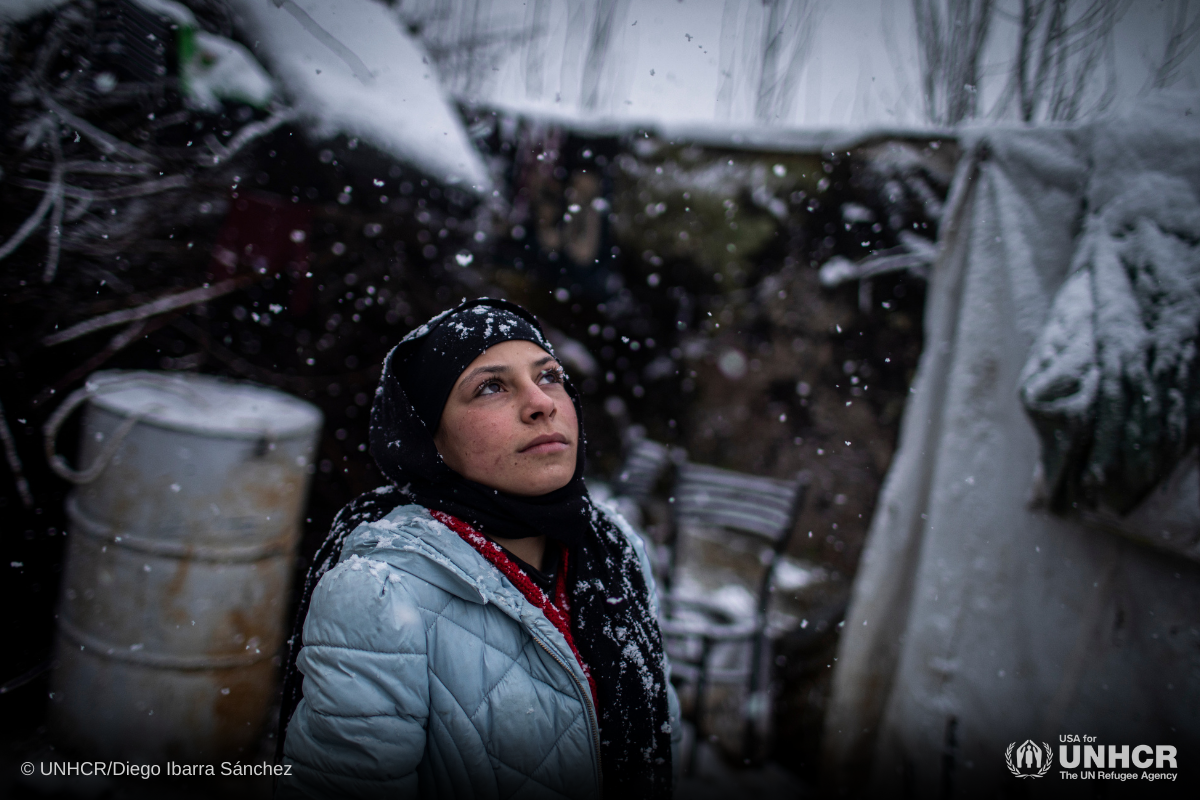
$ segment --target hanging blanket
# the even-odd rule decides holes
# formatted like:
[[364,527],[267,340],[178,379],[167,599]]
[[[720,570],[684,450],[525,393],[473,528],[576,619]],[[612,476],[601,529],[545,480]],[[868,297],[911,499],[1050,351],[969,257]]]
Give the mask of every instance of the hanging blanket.
[[1200,331],[1200,203],[1187,181],[1161,172],[1141,173],[1105,205],[1088,215],[1069,276],[1057,293],[1048,320],[1037,339],[1021,374],[1021,398],[1041,440],[1042,487],[1053,510],[1107,508],[1121,515],[1130,512],[1168,475],[1200,439],[1200,366],[1196,342]]

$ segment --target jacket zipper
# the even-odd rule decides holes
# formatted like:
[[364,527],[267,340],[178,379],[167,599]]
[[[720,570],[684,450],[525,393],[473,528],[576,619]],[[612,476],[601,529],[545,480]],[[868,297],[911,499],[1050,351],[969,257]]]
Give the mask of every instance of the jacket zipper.
[[567,673],[580,691],[584,706],[587,712],[595,750],[599,784],[602,795],[603,785],[603,776],[602,771],[599,729],[589,691],[587,687],[583,686],[568,665],[557,655],[538,637],[538,636],[534,635],[532,637]]

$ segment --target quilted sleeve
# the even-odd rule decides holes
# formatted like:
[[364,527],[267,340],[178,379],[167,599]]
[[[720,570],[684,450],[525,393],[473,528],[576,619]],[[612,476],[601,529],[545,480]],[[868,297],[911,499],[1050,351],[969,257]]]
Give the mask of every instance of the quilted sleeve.
[[277,798],[359,798],[408,797],[417,795],[417,768],[424,754],[429,702],[426,643],[422,619],[406,582],[416,579],[379,561],[352,556],[323,577],[315,590],[303,632],[304,643],[297,664],[304,676],[303,697],[287,729],[284,751],[291,775],[279,779]]

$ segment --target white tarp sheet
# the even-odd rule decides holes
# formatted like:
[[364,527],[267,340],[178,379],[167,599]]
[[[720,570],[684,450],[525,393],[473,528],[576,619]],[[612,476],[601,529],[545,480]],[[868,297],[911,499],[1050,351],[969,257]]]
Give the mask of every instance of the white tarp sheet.
[[[1009,774],[1004,755],[1010,742],[1049,742],[1057,755],[1060,734],[1089,734],[1105,744],[1173,744],[1182,752],[1200,753],[1200,566],[1186,553],[1200,531],[1195,454],[1146,503],[1165,512],[1136,511],[1121,521],[1135,537],[1151,538],[1156,524],[1173,528],[1165,549],[1155,549],[1094,522],[1054,515],[1035,503],[1039,439],[1017,396],[1021,371],[1072,263],[1084,219],[1150,172],[1183,180],[1200,197],[1200,100],[1176,100],[1116,122],[1071,128],[979,131],[963,135],[964,152],[943,229],[943,253],[931,279],[926,311],[926,345],[902,426],[900,446],[880,498],[845,624],[825,731],[826,757],[843,783],[869,782],[869,796],[914,796],[994,797],[1016,789],[1028,797],[1069,795],[1071,782],[1054,775],[1021,782]],[[1076,782],[1078,790],[1094,791],[1095,783]]]

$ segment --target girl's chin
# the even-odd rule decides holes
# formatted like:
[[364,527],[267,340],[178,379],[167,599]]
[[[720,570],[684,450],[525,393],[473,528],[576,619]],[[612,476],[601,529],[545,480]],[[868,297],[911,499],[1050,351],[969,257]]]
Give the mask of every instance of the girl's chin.
[[540,472],[535,476],[531,476],[529,480],[521,482],[521,490],[510,489],[508,493],[530,497],[540,496],[557,490],[567,485],[570,481],[574,473],[573,469],[569,472],[564,469],[551,474]]

